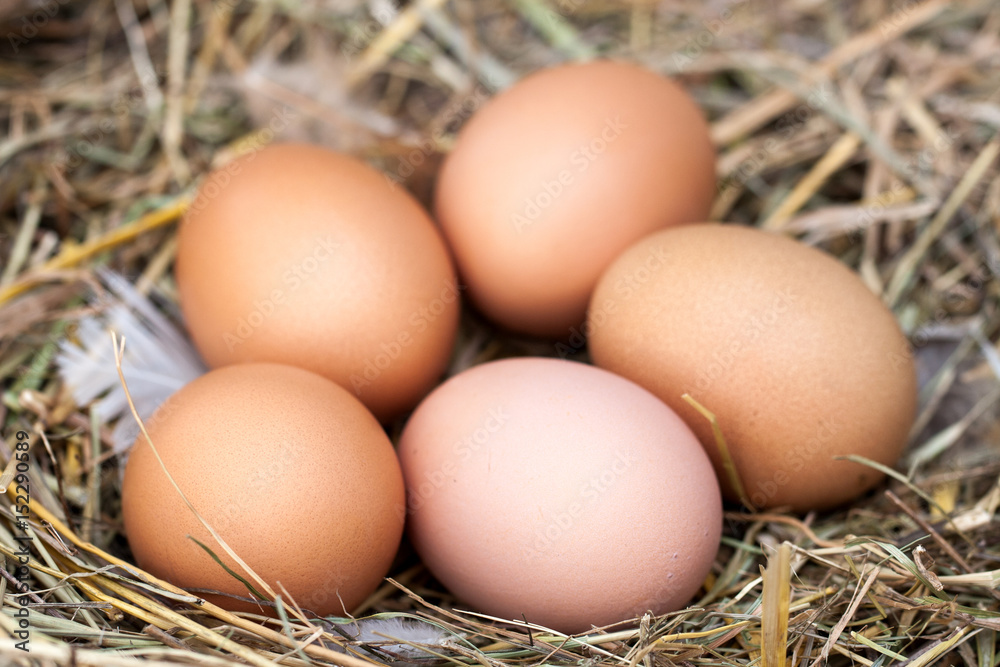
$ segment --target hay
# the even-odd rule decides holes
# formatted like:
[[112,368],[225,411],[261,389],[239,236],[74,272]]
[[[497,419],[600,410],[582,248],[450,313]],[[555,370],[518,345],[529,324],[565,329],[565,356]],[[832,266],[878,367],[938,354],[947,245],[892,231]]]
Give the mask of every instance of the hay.
[[[826,664],[995,667],[1000,619],[1000,439],[997,336],[1000,295],[1000,8],[993,0],[809,3],[577,0],[417,0],[401,8],[388,3],[117,0],[19,0],[0,7],[0,357],[2,454],[10,504],[0,509],[1,594],[0,664],[25,665],[178,665],[361,665],[394,661],[408,637],[378,642],[326,621],[234,615],[130,567],[120,519],[118,458],[112,450],[111,429],[91,406],[77,407],[56,376],[52,360],[82,311],[97,266],[121,271],[171,313],[176,294],[170,273],[174,226],[200,175],[233,155],[278,136],[326,143],[368,159],[427,201],[436,166],[466,115],[462,106],[543,65],[598,54],[634,59],[683,80],[709,115],[719,156],[718,218],[782,231],[836,253],[892,306],[909,337],[921,372],[921,409],[907,456],[883,489],[835,512],[804,516],[729,512],[722,547],[700,599],[676,614],[633,619],[577,637],[463,611],[404,548],[389,579],[357,613],[432,620],[440,639],[403,660],[494,667],[519,664],[636,666],[768,664],[800,667]],[[499,336],[467,312],[458,366],[504,354],[555,354],[552,345]],[[30,513],[17,498],[17,431],[30,441]],[[19,580],[26,580],[32,628],[30,654],[18,650]],[[17,571],[26,549],[28,570]]]

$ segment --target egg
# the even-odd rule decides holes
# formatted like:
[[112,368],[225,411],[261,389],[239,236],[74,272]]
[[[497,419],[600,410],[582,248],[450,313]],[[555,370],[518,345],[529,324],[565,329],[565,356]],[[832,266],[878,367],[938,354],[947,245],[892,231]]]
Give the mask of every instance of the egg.
[[458,321],[460,288],[446,247],[435,225],[418,203],[388,178],[356,159],[317,146],[289,144],[270,146],[248,154],[207,176],[180,227],[175,274],[184,316],[195,345],[211,367],[253,361],[291,364],[319,373],[351,391],[381,419],[388,419],[410,408],[436,383],[450,356]]
[[[279,582],[299,606],[321,615],[345,616],[374,591],[388,571],[401,539],[405,515],[405,496],[400,468],[393,447],[376,419],[348,391],[318,375],[295,367],[264,363],[246,363],[213,370],[181,388],[147,421],[146,427],[164,465],[141,435],[128,458],[122,489],[124,529],[138,566],[180,587],[211,590],[249,598],[249,591],[196,544],[195,538],[213,551],[228,567],[250,581],[250,576],[229,557],[188,507],[165,473],[163,467],[193,506],[240,558],[279,594]],[[207,598],[229,609],[260,612],[259,605],[210,594]]]
[[542,337],[567,338],[583,323],[588,299],[602,271],[631,243],[659,228],[707,219],[715,190],[714,151],[704,117],[692,99],[678,84],[641,67],[623,62],[597,61],[556,67],[533,73],[487,102],[461,129],[454,147],[444,161],[435,190],[435,214],[452,249],[471,301],[488,317],[509,330]]
[[854,454],[892,467],[904,448],[917,410],[916,372],[907,342],[891,313],[849,268],[821,251],[776,234],[741,226],[709,224],[680,227],[655,233],[633,245],[608,268],[594,292],[588,318],[589,349],[595,363],[649,389],[678,412],[693,429],[712,458],[728,498],[738,497],[724,470],[709,422],[681,397],[686,392],[716,416],[750,505],[757,508],[786,506],[798,511],[832,508],[877,485],[884,475],[864,464],[836,459]]
[[410,538],[429,569],[458,599],[489,615],[535,623],[565,632],[576,632],[630,618],[649,610],[662,614],[683,607],[702,584],[717,551],[721,528],[721,495],[710,463],[692,432],[662,401],[632,382],[589,365],[552,358],[517,358],[486,363],[462,372],[438,387],[417,407],[401,434],[399,454],[407,489]]

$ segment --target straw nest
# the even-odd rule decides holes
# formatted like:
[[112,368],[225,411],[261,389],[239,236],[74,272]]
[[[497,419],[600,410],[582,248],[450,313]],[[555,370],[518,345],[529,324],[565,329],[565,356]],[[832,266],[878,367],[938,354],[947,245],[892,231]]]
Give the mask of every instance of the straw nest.
[[[129,567],[120,518],[120,458],[112,447],[112,428],[91,405],[77,405],[57,373],[53,358],[101,287],[94,270],[105,266],[125,275],[166,314],[175,315],[174,223],[202,174],[244,150],[276,138],[320,142],[361,156],[400,180],[425,202],[437,167],[463,118],[462,103],[546,64],[604,55],[634,60],[684,81],[711,119],[721,181],[713,217],[781,231],[835,253],[893,308],[910,339],[921,371],[921,412],[906,456],[882,488],[835,512],[818,515],[752,514],[731,507],[713,574],[689,608],[661,617],[646,616],[573,638],[519,623],[502,623],[464,611],[404,548],[387,582],[355,615],[433,619],[440,640],[404,659],[424,664],[691,665],[997,665],[1000,622],[1000,443],[997,335],[1000,261],[1000,7],[992,0],[861,0],[833,2],[554,0],[470,0],[248,2],[244,0],[7,0],[0,8],[0,354],[2,453],[9,504],[0,509],[1,664],[126,666],[143,657],[149,664],[362,665],[400,659],[372,636],[358,640],[328,620],[235,616]],[[460,337],[465,364],[510,354],[553,354],[552,345],[500,336],[467,313]],[[26,437],[30,512],[16,495],[18,437]],[[31,612],[30,653],[18,649],[22,601]]]

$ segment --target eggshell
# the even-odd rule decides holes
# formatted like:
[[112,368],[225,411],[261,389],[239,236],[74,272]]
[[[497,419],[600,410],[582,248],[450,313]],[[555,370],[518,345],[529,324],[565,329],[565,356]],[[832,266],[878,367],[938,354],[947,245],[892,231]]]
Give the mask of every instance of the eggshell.
[[460,291],[445,244],[432,221],[413,198],[377,171],[348,156],[312,145],[272,145],[224,167],[206,177],[180,229],[176,268],[177,282],[186,322],[198,350],[212,367],[251,361],[281,362],[312,370],[351,390],[382,420],[413,407],[438,379],[449,358],[457,327]]
[[640,386],[592,366],[557,359],[517,358],[476,366],[443,383],[418,406],[403,432],[398,448],[408,494],[410,537],[427,566],[459,599],[483,612],[507,619],[526,620],[568,633],[633,617],[649,609],[659,614],[683,607],[703,582],[717,551],[721,528],[721,496],[711,465],[693,434],[669,408]]
[[596,364],[641,384],[669,404],[693,428],[713,460],[728,498],[736,497],[725,476],[709,423],[680,397],[687,392],[716,415],[751,503],[757,507],[789,506],[798,511],[829,508],[850,500],[880,482],[882,474],[862,464],[833,459],[854,453],[892,467],[905,446],[916,412],[916,375],[909,348],[893,316],[848,267],[823,252],[773,233],[731,225],[696,225],[657,232],[629,248],[605,273],[593,295],[588,322],[590,352]]
[[[301,369],[275,364],[240,364],[211,371],[177,391],[147,422],[149,434],[167,470],[192,504],[229,546],[277,592],[279,581],[300,606],[322,615],[346,615],[377,587],[389,569],[401,539],[405,512],[403,482],[395,451],[376,419],[347,391],[324,378]],[[165,474],[148,443],[140,436],[131,452],[125,472],[122,496],[125,532],[138,566],[181,587],[209,589],[249,597],[248,590],[213,561],[187,534],[205,544],[232,569],[249,579],[190,511]],[[216,603],[233,610],[261,611],[257,605],[211,595]]]
[[554,338],[565,338],[583,323],[589,296],[602,271],[630,244],[658,228],[707,219],[715,189],[714,153],[705,119],[689,95],[677,83],[637,66],[621,62],[601,61],[560,66],[531,74],[484,105],[459,132],[456,145],[444,161],[436,189],[435,211],[476,307],[499,324],[515,331]]

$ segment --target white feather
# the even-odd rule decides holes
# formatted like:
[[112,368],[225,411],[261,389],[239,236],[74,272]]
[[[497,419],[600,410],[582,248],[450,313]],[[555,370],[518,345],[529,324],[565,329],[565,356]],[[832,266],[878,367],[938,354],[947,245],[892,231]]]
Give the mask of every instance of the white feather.
[[399,617],[361,619],[345,624],[339,625],[340,629],[357,641],[402,658],[431,657],[428,653],[420,648],[410,644],[436,646],[441,646],[452,637],[451,633],[431,623]]
[[126,340],[122,370],[137,411],[143,420],[147,420],[169,396],[207,370],[187,338],[142,294],[135,290],[127,280],[111,271],[98,269],[98,277],[109,292],[92,300],[96,312],[78,320],[75,336],[78,343],[62,340],[56,361],[61,376],[79,406],[85,406],[98,399],[94,406],[103,423],[118,420],[113,432],[113,448],[119,453],[127,451],[140,431],[128,408],[128,403],[117,372],[110,332],[115,331]]

